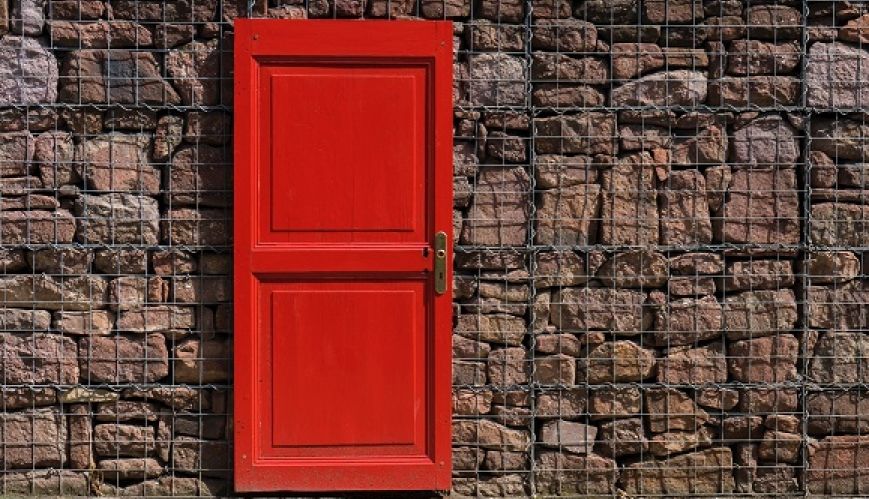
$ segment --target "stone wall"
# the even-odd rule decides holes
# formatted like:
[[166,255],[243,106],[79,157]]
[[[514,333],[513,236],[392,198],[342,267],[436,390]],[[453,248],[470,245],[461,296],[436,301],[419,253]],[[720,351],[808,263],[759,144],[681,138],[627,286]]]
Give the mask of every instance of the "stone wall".
[[[869,18],[860,2],[694,0],[272,0],[251,6],[253,15],[282,18],[445,18],[455,20],[454,134],[456,271],[453,382],[454,486],[456,496],[590,495],[679,496],[748,494],[865,494],[869,488],[869,394],[869,252],[869,129],[865,111],[869,98]],[[4,409],[0,419],[0,493],[42,495],[225,495],[231,492],[231,60],[233,19],[249,14],[241,0],[0,0],[0,363]]]

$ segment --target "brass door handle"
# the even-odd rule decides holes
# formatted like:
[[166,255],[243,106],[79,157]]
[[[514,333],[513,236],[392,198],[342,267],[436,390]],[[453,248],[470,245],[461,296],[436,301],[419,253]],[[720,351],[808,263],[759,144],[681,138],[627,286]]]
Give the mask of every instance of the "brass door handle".
[[435,234],[434,243],[435,248],[434,255],[434,285],[436,294],[442,294],[446,292],[447,286],[446,280],[447,272],[447,236],[445,232],[439,232]]

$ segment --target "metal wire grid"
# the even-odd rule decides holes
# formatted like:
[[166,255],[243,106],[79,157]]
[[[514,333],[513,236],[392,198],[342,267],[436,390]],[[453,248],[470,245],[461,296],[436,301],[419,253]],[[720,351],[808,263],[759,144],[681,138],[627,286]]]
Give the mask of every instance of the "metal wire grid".
[[[679,50],[703,30],[698,18],[690,24],[619,20],[626,2],[569,4],[528,0],[516,3],[388,2],[222,3],[210,3],[113,2],[115,19],[129,17],[148,29],[173,31],[177,45],[156,47],[137,32],[123,49],[107,50],[101,63],[109,87],[122,89],[99,103],[82,98],[90,72],[61,72],[58,84],[74,86],[58,103],[14,103],[6,109],[9,130],[68,133],[75,149],[105,138],[104,132],[156,137],[161,129],[179,141],[164,161],[129,160],[125,139],[110,137],[106,162],[63,157],[64,135],[37,178],[73,178],[69,166],[83,178],[3,192],[4,210],[42,211],[47,200],[13,193],[43,192],[73,213],[79,229],[102,209],[98,196],[130,190],[157,201],[159,223],[168,229],[179,222],[166,215],[179,206],[182,223],[207,210],[216,218],[200,235],[224,234],[230,184],[211,167],[224,168],[230,147],[227,55],[231,50],[231,17],[239,12],[278,17],[450,17],[463,22],[457,29],[457,92],[470,94],[456,105],[456,133],[457,165],[457,209],[465,225],[458,229],[454,385],[455,495],[673,495],[855,493],[865,491],[858,455],[862,445],[827,438],[863,434],[862,399],[844,398],[864,391],[861,337],[828,335],[837,328],[864,334],[867,324],[862,261],[866,238],[844,241],[812,225],[853,223],[853,232],[865,235],[863,212],[830,215],[816,206],[848,195],[846,205],[858,207],[861,170],[840,186],[839,163],[863,160],[834,138],[847,133],[812,127],[821,120],[865,126],[864,116],[846,122],[846,113],[862,111],[862,105],[810,106],[806,94],[807,53],[824,25],[808,14],[826,2],[770,3],[799,8],[799,69],[787,72],[803,81],[793,102],[612,105],[605,95],[642,75],[615,80],[612,37],[646,44],[658,25],[658,48]],[[221,284],[229,272],[230,244],[200,237],[147,240],[151,226],[144,200],[111,219],[108,238],[86,237],[60,243],[56,224],[48,241],[33,243],[39,220],[29,213],[21,241],[2,242],[8,279],[24,279],[25,298],[16,298],[7,279],[3,307],[36,315],[23,330],[3,324],[4,358],[3,481],[5,493],[200,495],[227,493],[229,407],[231,354],[224,346],[188,351],[189,340],[228,333],[231,297]],[[765,174],[741,173],[746,207],[738,213],[709,214],[709,224],[743,219],[749,233],[757,205],[782,196],[797,202],[796,216],[773,215],[771,226],[798,222],[798,239],[757,243],[698,237],[707,230],[690,216],[663,217],[662,199],[690,190],[696,178],[674,187],[674,171],[702,170],[708,193],[718,194],[725,211],[733,195],[715,191],[706,172],[729,161],[700,161],[698,150],[685,145],[708,129],[676,120],[692,112],[713,113],[729,136],[760,112],[796,138],[800,152],[791,169],[772,164]],[[793,304],[771,313],[795,315],[779,327],[770,327],[780,359],[772,381],[735,380],[730,363],[749,373],[766,363],[765,353],[753,344],[765,333],[748,327],[740,340],[735,327],[708,339],[698,325],[743,293],[760,293],[752,306],[768,307],[792,291]],[[585,216],[579,197],[635,198],[662,221],[682,225],[691,242],[621,241],[614,234],[627,226],[627,239],[640,238],[649,228],[641,213]],[[125,342],[143,336],[99,319],[167,305],[193,311],[168,315],[186,326],[164,328],[166,355],[153,356],[160,344]],[[71,295],[54,294],[38,305],[32,295],[50,292],[42,280],[51,277],[70,289],[95,276],[85,287],[86,318],[76,317]],[[34,350],[45,337],[70,339],[74,348],[58,347],[57,379],[34,380],[47,356]],[[76,1],[47,3],[47,19],[55,21],[56,9],[73,8],[73,28],[92,24],[85,12],[103,2]],[[688,148],[686,164],[661,172],[649,144],[672,150],[675,143]],[[602,84],[561,72],[585,55],[606,62],[581,71],[607,71]],[[99,359],[111,375],[68,377],[68,359]],[[550,17],[591,21],[563,46],[561,31],[536,13],[549,9]],[[603,188],[604,172],[632,171],[628,156],[641,166],[637,182]],[[46,26],[41,40],[59,61],[69,60],[84,44],[60,45]],[[178,152],[189,145],[194,181],[175,190]],[[179,102],[147,98],[142,82],[168,80]],[[590,121],[577,131],[540,127],[559,117]],[[618,143],[619,154],[577,154],[592,143]],[[688,378],[674,381],[661,374],[664,359],[668,365],[685,365]],[[130,66],[127,51],[154,55],[156,75],[140,60]],[[152,361],[161,366],[165,357],[167,372],[156,380],[141,382]],[[656,50],[649,46],[622,46],[637,62]],[[119,185],[124,164],[136,165],[132,187]],[[832,167],[812,153],[816,137],[822,140]],[[725,18],[735,2],[720,2],[706,7]],[[702,48],[714,59],[735,50],[717,45]],[[686,263],[691,252],[718,257],[715,262]],[[147,187],[152,167],[163,180],[157,193]],[[13,379],[15,355],[31,378]],[[833,168],[835,180],[813,182],[813,174]],[[70,317],[82,321],[85,337],[71,333]],[[171,74],[168,58],[208,54],[183,60]],[[131,219],[129,240],[120,241],[125,229],[111,226]],[[39,310],[56,307],[46,328]],[[829,460],[807,472],[818,452]],[[617,346],[628,352],[622,363],[613,362]],[[472,241],[475,231],[490,232],[486,242]],[[838,10],[863,7],[832,3],[832,19]],[[57,449],[63,431],[68,433],[68,449]],[[163,318],[142,316],[145,329]],[[742,278],[736,292],[720,287]],[[192,360],[183,382],[175,374]],[[600,241],[607,221],[612,240]],[[555,58],[555,69],[535,71]],[[113,376],[127,368],[133,380]],[[203,87],[219,97],[204,101]],[[473,216],[475,202],[489,210]],[[677,320],[689,321],[687,330],[677,330]],[[94,346],[93,339],[108,338],[111,343]],[[639,150],[624,152],[625,139]],[[205,128],[201,117],[218,117]],[[838,359],[858,359],[842,368]],[[125,84],[134,96],[124,101]]]

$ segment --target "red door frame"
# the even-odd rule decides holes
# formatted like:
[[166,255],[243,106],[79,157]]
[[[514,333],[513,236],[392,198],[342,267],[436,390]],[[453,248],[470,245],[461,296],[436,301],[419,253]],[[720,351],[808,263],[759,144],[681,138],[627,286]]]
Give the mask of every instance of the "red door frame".
[[[451,419],[452,241],[452,23],[440,21],[367,21],[238,19],[235,23],[234,88],[235,185],[234,198],[234,336],[234,475],[237,492],[357,490],[448,490],[451,486]],[[260,325],[259,277],[314,272],[352,272],[360,265],[386,270],[416,265],[430,276],[434,267],[434,234],[440,231],[447,233],[447,293],[432,297],[434,339],[429,351],[432,367],[427,376],[429,397],[432,402],[426,455],[367,458],[263,458],[259,444],[263,416],[260,412],[260,380],[257,338]],[[309,245],[277,244],[258,241],[257,227],[260,214],[258,179],[261,133],[258,77],[261,63],[311,57],[359,60],[414,60],[428,64],[432,70],[430,91],[433,137],[429,153],[435,189],[429,207],[433,226],[427,244],[386,256],[363,246],[325,249]],[[342,259],[329,258],[328,250],[352,255]]]

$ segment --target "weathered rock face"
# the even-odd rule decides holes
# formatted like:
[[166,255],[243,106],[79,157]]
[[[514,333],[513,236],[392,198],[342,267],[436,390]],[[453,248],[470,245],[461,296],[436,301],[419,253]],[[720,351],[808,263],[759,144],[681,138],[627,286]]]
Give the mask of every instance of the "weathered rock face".
[[551,321],[560,328],[567,331],[600,330],[612,331],[624,334],[635,334],[648,329],[651,322],[651,316],[648,307],[644,307],[645,293],[631,290],[619,290],[600,288],[565,288],[554,291],[550,313]]
[[15,413],[5,413],[0,416],[0,436],[6,447],[0,455],[4,469],[61,468],[66,462],[67,431],[66,418],[56,407]]
[[830,332],[821,334],[814,348],[814,354],[810,361],[808,372],[810,379],[820,383],[863,383],[869,376],[865,372],[869,365],[869,337],[859,333],[841,332]]
[[526,99],[524,85],[527,69],[525,59],[499,53],[473,55],[469,61],[469,80],[467,84],[467,91],[469,95],[469,100],[472,105],[523,105]]
[[667,495],[728,493],[734,491],[734,483],[731,471],[733,464],[732,454],[730,448],[722,447],[678,456],[662,461],[652,460],[631,464],[624,469],[619,479],[619,485],[629,494],[654,494]]
[[858,108],[866,105],[869,100],[869,90],[858,83],[866,71],[866,64],[869,64],[869,54],[863,49],[840,43],[816,43],[809,47],[806,70],[806,96],[808,105],[820,108]]
[[707,78],[703,73],[687,70],[674,70],[648,75],[614,89],[611,96],[611,104],[615,106],[695,106],[703,104],[707,96]]
[[480,172],[475,195],[461,237],[463,243],[474,245],[501,245],[508,246],[525,244],[528,227],[528,200],[530,188],[530,180],[525,170],[519,167],[506,169],[493,167],[483,167]]
[[71,339],[52,334],[38,333],[1,333],[0,338],[4,377],[4,384],[75,384],[79,376],[76,345]]
[[162,77],[155,58],[152,53],[121,50],[108,51],[104,50],[85,49],[70,52],[63,61],[60,73],[62,80],[59,91],[59,100],[66,102],[82,103],[149,104],[155,105],[180,104],[181,100],[176,92]]
[[160,215],[157,201],[149,197],[118,193],[95,196],[83,195],[76,200],[75,215],[80,218],[78,237],[83,242],[117,244],[129,243],[134,244],[156,244],[159,238],[159,227]]
[[657,206],[657,192],[654,179],[655,163],[652,157],[646,153],[641,153],[630,156],[602,174],[602,197],[600,231],[600,243],[608,245],[644,246],[650,244],[656,244],[659,238],[659,226]]
[[869,486],[869,452],[869,440],[863,436],[843,436],[828,436],[815,445],[808,463],[808,468],[806,474],[806,488],[810,493],[830,495],[842,495],[859,494]]
[[535,143],[537,153],[572,154],[613,154],[615,150],[615,136],[616,130],[615,117],[610,114],[592,112],[578,115],[567,115],[545,118],[535,118],[534,123],[537,139]]
[[734,172],[727,193],[728,198],[713,220],[713,229],[716,240],[724,242],[770,244],[794,244],[799,242],[799,206],[796,188],[796,175],[793,169],[776,169],[738,170]]
[[34,105],[46,103],[53,103],[57,98],[58,67],[56,57],[37,40],[33,38],[7,35],[0,38],[0,105],[4,106],[15,105]]
[[165,338],[160,334],[149,334],[142,336],[118,336],[114,337],[94,336],[83,337],[79,342],[79,361],[81,377],[89,382],[98,382],[114,384],[121,383],[154,383],[169,374],[168,353]]
[[739,166],[767,166],[794,167],[800,156],[800,147],[796,130],[780,117],[776,116],[769,116],[753,120],[746,126],[734,132],[733,138],[730,142],[730,162]]

